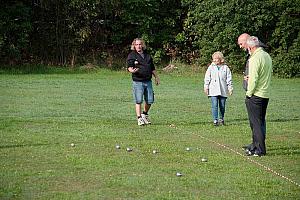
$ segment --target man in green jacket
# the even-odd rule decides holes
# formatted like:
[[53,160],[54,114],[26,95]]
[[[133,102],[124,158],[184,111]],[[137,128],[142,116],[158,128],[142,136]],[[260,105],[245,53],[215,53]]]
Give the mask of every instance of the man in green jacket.
[[249,64],[249,75],[248,84],[245,101],[247,109],[250,125],[252,132],[252,149],[246,149],[246,154],[250,156],[262,156],[266,154],[266,147],[265,143],[266,133],[266,122],[265,117],[269,99],[270,85],[272,73],[272,60],[269,54],[260,47],[258,37],[252,36],[247,39],[247,44],[250,55]]

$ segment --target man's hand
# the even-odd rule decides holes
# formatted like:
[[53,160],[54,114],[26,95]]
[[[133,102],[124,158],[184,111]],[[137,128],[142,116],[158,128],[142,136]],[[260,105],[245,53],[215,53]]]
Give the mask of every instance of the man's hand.
[[155,77],[155,84],[158,85],[160,84],[160,78],[159,77]]
[[130,73],[135,73],[140,69],[138,68],[137,68],[129,67],[128,70]]

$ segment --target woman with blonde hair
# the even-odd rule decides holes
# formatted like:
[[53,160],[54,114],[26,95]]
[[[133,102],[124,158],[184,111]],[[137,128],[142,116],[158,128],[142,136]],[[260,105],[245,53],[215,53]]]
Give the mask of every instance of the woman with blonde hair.
[[[212,62],[208,68],[205,75],[204,82],[204,91],[207,96],[211,99],[211,110],[213,121],[214,126],[224,125],[225,105],[227,97],[227,94],[232,95],[233,89],[231,72],[229,68],[225,63],[224,55],[219,51],[212,54]],[[218,110],[220,110],[220,118],[219,114]]]

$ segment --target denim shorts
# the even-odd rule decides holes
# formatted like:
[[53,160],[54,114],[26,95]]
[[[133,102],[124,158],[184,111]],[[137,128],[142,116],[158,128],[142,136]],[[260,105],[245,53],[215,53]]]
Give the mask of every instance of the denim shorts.
[[141,82],[137,81],[133,81],[133,96],[136,104],[140,104],[143,103],[143,96],[145,101],[148,104],[153,104],[154,102],[154,94],[152,85],[152,81],[147,81]]

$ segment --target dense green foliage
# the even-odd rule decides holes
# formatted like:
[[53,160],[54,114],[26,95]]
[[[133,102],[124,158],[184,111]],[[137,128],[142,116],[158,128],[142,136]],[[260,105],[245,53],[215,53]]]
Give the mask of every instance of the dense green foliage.
[[32,23],[31,19],[32,11],[30,7],[25,5],[20,2],[12,3],[8,3],[9,1],[5,3],[1,2],[0,13],[0,55],[1,61],[6,63],[15,64],[15,61],[21,60],[25,57],[29,50],[30,36],[32,29]]
[[300,35],[300,1],[280,0],[251,1],[237,0],[111,0],[18,0],[3,1],[0,11],[0,52],[1,63],[17,64],[28,63],[38,63],[73,66],[77,64],[91,63],[95,65],[103,65],[115,68],[123,68],[125,58],[128,52],[131,41],[136,37],[141,37],[146,40],[151,54],[154,56],[156,63],[178,60],[204,67],[210,62],[212,52],[217,51],[223,51],[233,71],[243,70],[244,56],[236,43],[237,38],[241,33],[246,32],[259,37],[261,41],[268,45],[267,51],[271,53],[274,61],[274,72],[281,76],[288,77],[298,76],[300,59],[299,47]]
[[[53,200],[70,199],[162,199],[166,200],[183,199],[225,200],[240,199],[262,199],[266,200],[283,199],[297,200],[300,196],[300,173],[299,100],[300,96],[299,89],[300,79],[282,79],[274,78],[272,82],[272,91],[267,113],[267,157],[244,157],[241,146],[251,141],[250,129],[244,102],[244,90],[240,87],[242,76],[234,76],[235,90],[233,95],[227,99],[226,126],[214,127],[211,120],[210,103],[202,91],[203,74],[160,73],[161,85],[155,86],[156,102],[149,114],[153,124],[142,128],[137,126],[131,91],[130,73],[100,69],[94,73],[76,74],[0,74],[0,81],[0,199],[49,199]],[[132,152],[126,152],[126,147],[134,148]],[[178,178],[175,172],[180,172],[184,175]],[[201,158],[207,158],[209,162],[201,162]],[[151,153],[154,149],[159,150],[158,154]],[[120,145],[122,149],[115,149],[116,144]],[[191,150],[185,151],[188,146]]]
[[268,46],[267,51],[272,54],[274,61],[274,71],[284,76],[294,76],[300,72],[299,67],[300,58],[299,49],[294,47],[299,46],[300,34],[299,36],[300,24],[300,6],[299,1],[289,1],[285,0],[277,1],[265,1],[255,0],[246,2],[243,0],[236,0],[226,1],[222,0],[208,1],[196,1],[184,0],[184,4],[188,9],[187,17],[185,21],[183,34],[187,40],[183,40],[184,42],[188,41],[192,46],[192,51],[197,51],[199,55],[200,63],[207,63],[211,60],[210,56],[214,51],[221,50],[227,57],[229,63],[236,67],[235,69],[243,69],[244,58],[239,56],[238,47],[236,44],[237,38],[241,33],[246,32],[256,36],[264,43]]
[[300,27],[300,0],[296,1],[280,1],[279,7],[282,12],[275,16],[279,19],[277,22],[276,27],[273,33],[271,43],[271,47],[272,45],[274,50],[273,53],[275,58],[274,70],[277,74],[284,77],[288,77],[299,76],[300,68],[300,31],[299,33]]

